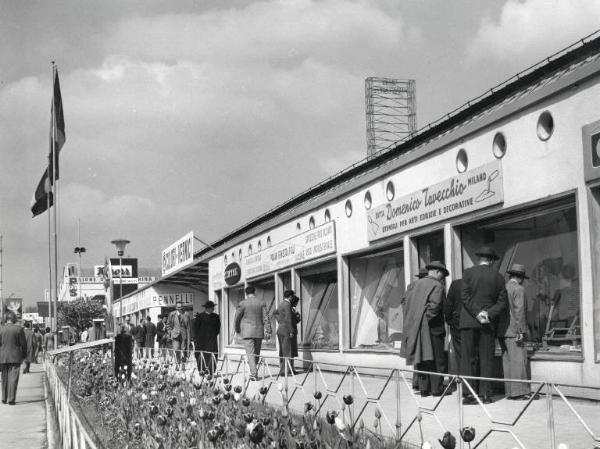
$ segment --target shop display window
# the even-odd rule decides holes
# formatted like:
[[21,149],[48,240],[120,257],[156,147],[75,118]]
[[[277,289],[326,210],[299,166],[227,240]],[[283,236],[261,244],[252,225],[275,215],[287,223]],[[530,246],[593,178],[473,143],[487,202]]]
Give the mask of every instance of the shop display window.
[[443,231],[433,232],[416,238],[416,243],[419,262],[419,268],[424,267],[432,261],[441,261],[443,264],[445,260],[444,255],[444,236]]
[[262,348],[271,349],[275,349],[275,342],[276,320],[274,314],[276,309],[275,292],[275,284],[273,279],[268,280],[270,281],[253,283],[256,289],[255,295],[259,299],[263,300],[267,307],[267,311],[272,330],[272,334],[270,340],[263,340]]
[[352,348],[367,348],[386,349],[398,347],[402,338],[403,322],[402,308],[400,303],[405,291],[404,270],[404,257],[402,248],[397,248],[390,250],[370,255],[353,257],[349,259],[350,313],[350,335]]
[[463,267],[467,268],[478,261],[475,252],[483,244],[493,246],[501,259],[496,263],[500,273],[504,275],[513,263],[524,264],[529,279],[524,282],[527,301],[527,333],[526,338],[530,349],[554,352],[581,352],[580,295],[578,268],[579,264],[576,207],[572,204],[548,206],[538,210],[496,219],[461,228],[461,237],[463,248]]
[[242,340],[239,335],[235,331],[235,316],[236,310],[239,304],[245,297],[244,292],[244,286],[239,286],[227,290],[227,300],[229,331],[227,344],[232,345],[242,345]]
[[313,349],[338,349],[339,343],[338,292],[337,271],[335,263],[316,268],[299,271],[300,286],[299,291],[302,320],[302,344]]

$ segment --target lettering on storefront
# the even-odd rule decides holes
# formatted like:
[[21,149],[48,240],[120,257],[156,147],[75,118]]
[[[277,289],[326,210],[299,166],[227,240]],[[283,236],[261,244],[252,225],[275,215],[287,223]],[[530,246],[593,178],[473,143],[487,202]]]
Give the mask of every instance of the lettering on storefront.
[[158,294],[152,296],[152,300],[153,306],[168,306],[173,307],[179,302],[181,302],[183,306],[192,306],[193,302],[194,294],[190,292],[185,293],[176,293]]
[[500,161],[495,161],[420,190],[378,207],[368,212],[368,241],[373,241],[456,216],[503,202],[503,194],[502,171]]
[[194,241],[194,236],[192,231],[164,250],[162,252],[162,259],[161,263],[162,273],[162,277],[175,271],[192,263],[193,261],[194,249],[193,245]]
[[241,268],[239,264],[234,262],[226,266],[224,273],[224,279],[227,285],[234,285],[238,283],[241,278]]
[[335,242],[335,222],[330,222],[321,226],[297,235],[290,239],[275,245],[256,254],[246,257],[245,262],[246,276],[249,277],[260,275],[329,254],[335,253],[336,249]]

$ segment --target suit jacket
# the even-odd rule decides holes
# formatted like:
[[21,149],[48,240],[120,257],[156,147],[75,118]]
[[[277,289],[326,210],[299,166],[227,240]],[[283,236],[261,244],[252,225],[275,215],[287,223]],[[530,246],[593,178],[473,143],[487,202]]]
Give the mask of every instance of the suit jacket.
[[167,336],[167,324],[163,322],[162,318],[157,324],[156,327],[157,333],[157,337],[160,344],[165,336]]
[[27,355],[27,341],[24,330],[20,325],[10,323],[0,327],[0,364],[21,364]]
[[443,306],[444,319],[453,331],[458,331],[460,327],[460,318],[462,307],[462,293],[463,283],[462,279],[457,279],[452,281],[445,299]]
[[263,339],[266,333],[271,334],[271,327],[267,311],[267,307],[264,301],[260,300],[254,295],[248,295],[239,305],[236,311],[235,320],[235,331],[240,334],[243,338],[256,338]]
[[526,314],[526,301],[525,288],[515,280],[511,279],[506,284],[508,307],[501,315],[498,327],[498,335],[505,337],[515,337],[520,333],[527,333]]
[[141,345],[143,345],[145,341],[145,327],[139,324],[133,328],[132,333],[132,337],[134,338],[135,342]]
[[34,334],[32,330],[28,328],[24,328],[24,331],[27,343],[27,352],[24,361],[28,362],[32,362],[35,356],[36,343],[36,339]]
[[415,365],[421,362],[435,360],[432,341],[432,336],[440,337],[445,335],[442,313],[442,306],[445,295],[445,291],[443,283],[432,277],[427,276],[414,282],[412,288],[408,291],[405,306],[404,326],[401,349],[401,356],[406,357],[406,364]]
[[145,343],[144,343],[146,347],[151,347],[154,345],[157,332],[157,330],[156,326],[153,322],[149,321],[145,321],[143,325],[144,329],[145,341]]
[[130,334],[126,333],[119,333],[115,338],[115,365],[132,365],[133,342],[133,338]]
[[507,295],[504,278],[495,270],[491,266],[485,265],[477,265],[465,270],[463,274],[463,279],[462,298],[463,306],[460,317],[460,329],[475,328],[480,328],[483,326],[475,317],[482,311],[486,309],[491,322],[490,325],[495,328],[497,320],[507,305]]
[[281,336],[290,338],[290,334],[296,335],[296,325],[294,315],[292,309],[291,303],[289,301],[283,300],[279,305],[275,313],[276,318],[278,323],[277,334]]
[[192,335],[196,346],[196,350],[218,353],[218,336],[220,332],[221,323],[219,315],[215,313],[202,312],[195,317],[192,321]]
[[191,325],[188,316],[183,312],[178,316],[176,311],[172,311],[169,315],[167,322],[167,328],[169,332],[169,336],[174,340],[179,340],[187,344],[190,340],[191,334]]

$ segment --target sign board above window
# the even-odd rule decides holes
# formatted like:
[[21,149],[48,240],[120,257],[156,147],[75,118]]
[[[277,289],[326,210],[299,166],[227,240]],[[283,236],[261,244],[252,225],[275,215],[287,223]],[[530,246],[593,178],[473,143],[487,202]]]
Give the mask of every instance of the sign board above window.
[[498,204],[503,202],[503,183],[502,170],[500,161],[493,162],[465,172],[436,184],[408,194],[368,211],[367,220],[368,240],[373,241],[401,233],[466,213]]
[[162,268],[161,273],[163,277],[179,269],[191,264],[193,262],[194,252],[194,237],[193,232],[190,232],[164,250],[162,252],[161,266]]

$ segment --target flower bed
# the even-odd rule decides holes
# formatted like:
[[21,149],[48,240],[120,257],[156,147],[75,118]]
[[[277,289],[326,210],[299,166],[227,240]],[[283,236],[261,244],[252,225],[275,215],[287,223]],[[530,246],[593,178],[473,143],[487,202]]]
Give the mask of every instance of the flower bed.
[[[73,358],[71,370],[71,400],[76,402],[94,434],[105,447],[152,448],[276,448],[334,448],[367,447],[378,449],[412,447],[404,443],[397,443],[365,429],[361,421],[352,426],[352,396],[345,396],[343,409],[328,411],[321,416],[315,412],[323,394],[315,391],[314,402],[306,402],[304,415],[289,413],[284,406],[277,409],[265,404],[266,387],[254,398],[247,398],[242,385],[232,385],[227,377],[196,372],[184,373],[156,362],[142,361],[134,365],[131,381],[127,382],[124,374],[114,377],[110,358],[100,352],[80,351]],[[59,375],[66,384],[68,376],[68,357],[64,356],[56,361]]]

